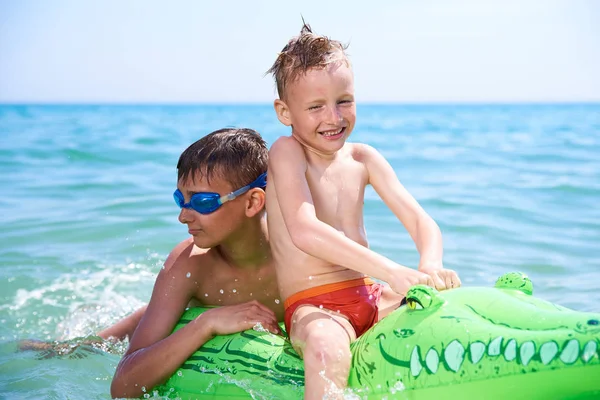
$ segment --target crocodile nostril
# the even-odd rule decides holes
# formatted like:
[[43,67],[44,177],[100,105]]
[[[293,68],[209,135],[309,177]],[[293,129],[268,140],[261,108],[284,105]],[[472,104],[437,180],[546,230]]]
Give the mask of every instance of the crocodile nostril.
[[600,322],[598,320],[594,319],[591,319],[587,321],[587,324],[590,325],[599,325]]

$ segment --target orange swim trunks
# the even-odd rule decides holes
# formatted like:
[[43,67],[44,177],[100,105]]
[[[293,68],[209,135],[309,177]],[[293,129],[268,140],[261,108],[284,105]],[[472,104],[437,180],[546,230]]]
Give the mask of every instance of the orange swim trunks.
[[358,337],[375,324],[378,319],[378,304],[384,286],[368,278],[359,278],[315,287],[296,293],[284,301],[285,312],[284,319],[286,330],[290,335],[291,321],[292,315],[300,305],[311,305],[326,309],[334,312],[338,312],[348,318]]

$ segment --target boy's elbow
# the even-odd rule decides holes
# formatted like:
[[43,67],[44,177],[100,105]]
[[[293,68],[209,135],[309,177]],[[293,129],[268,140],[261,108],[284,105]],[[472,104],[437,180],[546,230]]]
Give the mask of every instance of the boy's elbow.
[[119,379],[115,376],[111,384],[110,390],[111,398],[115,399],[118,398],[133,398],[141,396],[144,393],[135,393],[135,391],[128,390],[127,385],[125,384]]
[[288,232],[291,240],[294,246],[301,250],[304,243],[302,228],[296,224],[296,225],[292,226],[288,226]]
[[115,399],[116,398],[124,397],[124,393],[123,390],[117,380],[117,376],[115,375],[111,383],[110,390],[111,398]]
[[302,224],[298,224],[300,225],[289,231],[291,240],[295,247],[303,252],[313,256],[313,248],[315,247],[315,243],[316,237],[313,230],[309,227]]
[[438,225],[434,219],[427,213],[423,210],[418,216],[416,223],[417,229],[424,229],[428,230],[439,231],[440,229]]
[[137,397],[135,393],[127,390],[126,378],[123,375],[123,363],[124,359],[123,358],[117,367],[115,374],[111,383],[110,389],[110,393],[112,398],[122,398]]

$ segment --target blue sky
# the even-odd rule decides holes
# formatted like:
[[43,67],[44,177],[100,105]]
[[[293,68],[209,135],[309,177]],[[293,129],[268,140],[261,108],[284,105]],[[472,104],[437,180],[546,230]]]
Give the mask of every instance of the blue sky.
[[121,103],[269,103],[276,97],[272,78],[264,74],[288,39],[299,32],[302,14],[316,32],[350,43],[349,52],[355,71],[357,98],[359,102],[515,102],[600,101],[600,0],[379,0],[369,1],[307,0],[299,2],[272,1],[118,0],[0,0],[0,102]]

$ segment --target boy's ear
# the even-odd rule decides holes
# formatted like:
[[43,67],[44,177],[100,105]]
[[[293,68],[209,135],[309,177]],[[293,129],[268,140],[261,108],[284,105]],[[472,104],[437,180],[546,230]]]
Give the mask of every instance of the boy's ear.
[[246,209],[246,216],[250,218],[253,217],[262,211],[265,207],[265,202],[266,198],[265,191],[259,188],[251,189],[249,198],[247,202]]
[[289,113],[289,109],[287,105],[284,101],[280,99],[276,99],[274,102],[274,107],[278,118],[280,122],[286,126],[290,126],[291,125],[291,121]]

